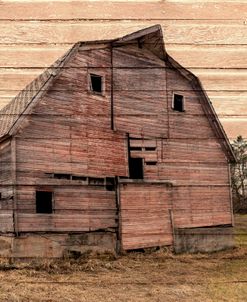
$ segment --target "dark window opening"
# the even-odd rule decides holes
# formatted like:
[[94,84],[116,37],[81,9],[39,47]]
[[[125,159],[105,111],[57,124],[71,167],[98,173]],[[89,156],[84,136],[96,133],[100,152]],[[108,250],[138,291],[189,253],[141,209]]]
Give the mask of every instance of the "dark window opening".
[[102,76],[97,75],[93,74],[90,74],[90,87],[91,91],[99,93],[102,93]]
[[52,192],[42,191],[36,191],[36,213],[46,213],[48,214],[52,213],[52,200],[53,194]]
[[70,179],[71,175],[69,174],[64,174],[56,173],[58,174],[54,174],[54,178],[59,179]]
[[143,159],[141,158],[129,158],[129,177],[132,179],[143,179]]
[[130,147],[130,150],[133,151],[142,151],[142,147]]
[[87,177],[82,176],[78,176],[74,175],[73,177],[72,175],[72,180],[77,180],[86,181],[87,179]]
[[145,150],[148,151],[155,151],[156,149],[156,147],[145,147]]
[[115,188],[115,179],[113,178],[107,177],[106,180],[106,190],[111,191],[113,191]]
[[103,186],[104,184],[104,179],[100,178],[93,178],[89,177],[89,185],[99,185]]
[[137,40],[138,46],[138,48],[142,49],[142,43],[140,39]]
[[173,102],[173,109],[177,111],[182,112],[184,111],[184,99],[183,95],[175,94],[174,93]]
[[150,161],[145,163],[147,164],[145,165],[156,165],[158,163],[155,161]]

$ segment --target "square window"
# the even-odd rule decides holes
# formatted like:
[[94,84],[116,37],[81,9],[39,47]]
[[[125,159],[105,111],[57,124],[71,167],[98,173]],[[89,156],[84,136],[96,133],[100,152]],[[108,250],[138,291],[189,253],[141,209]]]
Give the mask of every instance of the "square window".
[[53,192],[43,191],[36,191],[36,213],[44,213],[48,214],[52,213],[52,206]]
[[172,106],[173,110],[181,112],[185,111],[184,110],[184,97],[183,95],[175,94],[173,96],[173,102]]
[[141,158],[129,158],[129,178],[134,179],[142,179],[144,178],[143,171],[143,159]]
[[103,88],[102,90],[103,86],[102,88],[103,85],[102,80],[102,76],[94,74],[90,74],[90,90],[93,92],[97,93],[102,94]]

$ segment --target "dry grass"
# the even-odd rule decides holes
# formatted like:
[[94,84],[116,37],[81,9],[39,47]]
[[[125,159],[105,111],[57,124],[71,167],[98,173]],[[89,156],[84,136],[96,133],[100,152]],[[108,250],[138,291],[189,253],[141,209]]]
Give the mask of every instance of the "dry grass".
[[144,301],[152,301],[157,302],[172,301],[247,301],[247,251],[246,244],[247,216],[237,216],[237,242],[241,245],[233,250],[210,254],[184,255],[174,255],[166,249],[150,253],[134,253],[118,258],[111,254],[98,255],[90,254],[76,260],[61,260],[26,263],[12,264],[5,260],[0,263],[0,301],[98,301],[131,301],[135,302]]

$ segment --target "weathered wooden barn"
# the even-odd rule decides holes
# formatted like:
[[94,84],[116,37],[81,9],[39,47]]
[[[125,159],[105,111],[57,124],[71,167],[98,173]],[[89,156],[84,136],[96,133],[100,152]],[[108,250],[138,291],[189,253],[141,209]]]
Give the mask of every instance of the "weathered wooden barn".
[[231,147],[217,116],[199,80],[192,73],[181,66],[166,53],[160,26],[156,25],[118,39],[102,41],[79,42],[61,58],[17,95],[9,104],[0,111],[0,186],[0,256],[23,257],[60,257],[67,253],[88,248],[122,251],[149,247],[172,246],[178,251],[218,250],[232,245],[232,229],[233,223],[229,163],[235,161]]

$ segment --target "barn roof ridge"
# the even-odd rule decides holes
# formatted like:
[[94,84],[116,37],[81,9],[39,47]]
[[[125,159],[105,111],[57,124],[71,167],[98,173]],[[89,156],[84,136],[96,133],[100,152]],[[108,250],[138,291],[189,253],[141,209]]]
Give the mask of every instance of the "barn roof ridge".
[[59,73],[65,63],[71,56],[81,45],[86,44],[90,45],[96,43],[100,44],[105,43],[111,43],[113,46],[140,39],[151,34],[158,33],[158,38],[161,43],[157,43],[158,47],[158,53],[156,49],[156,55],[169,63],[172,67],[177,69],[180,73],[190,81],[194,81],[201,91],[204,103],[202,105],[211,125],[220,141],[222,147],[229,160],[235,163],[236,159],[228,138],[208,97],[199,79],[191,72],[182,66],[166,53],[164,40],[163,37],[162,27],[158,24],[152,26],[142,29],[115,39],[91,41],[80,41],[76,43],[60,58],[29,84],[14,98],[4,107],[0,111],[0,140],[12,135],[13,129],[17,123],[29,109],[30,105],[34,103],[34,100],[38,101],[45,92],[44,88],[52,84],[54,79]]

